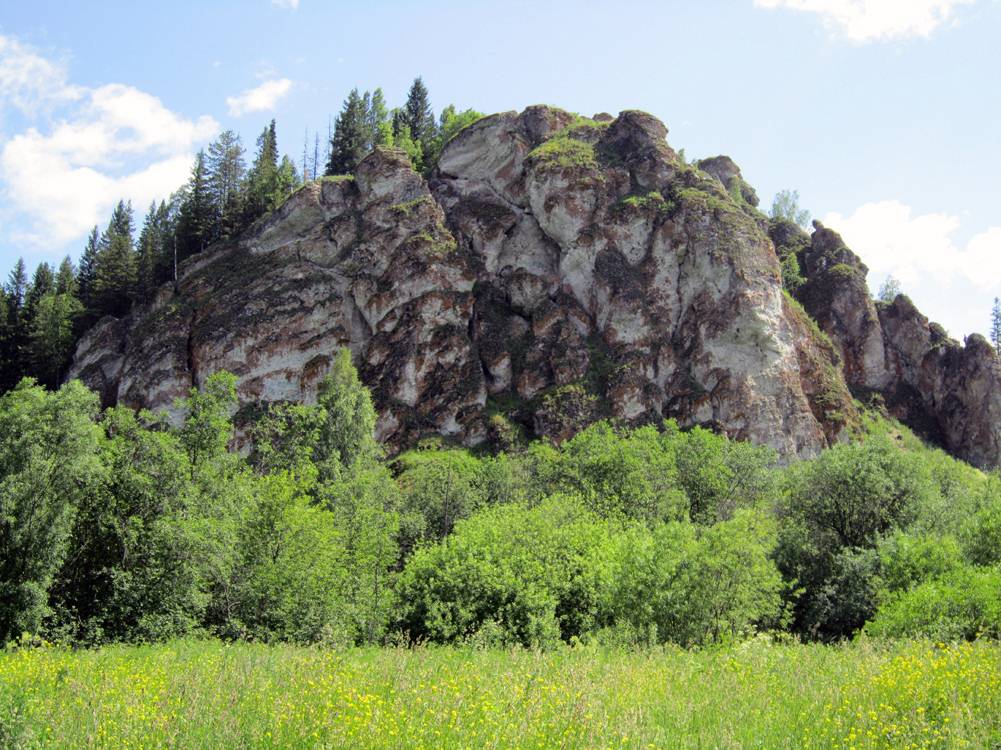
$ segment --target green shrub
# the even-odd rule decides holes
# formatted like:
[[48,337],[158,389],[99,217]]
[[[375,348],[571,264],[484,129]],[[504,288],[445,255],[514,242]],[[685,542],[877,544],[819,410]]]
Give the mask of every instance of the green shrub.
[[1001,571],[997,568],[984,568],[964,566],[939,578],[928,581],[893,596],[880,607],[874,619],[866,625],[866,632],[874,636],[896,638],[908,638],[922,636],[944,641],[971,640],[980,637],[1001,638]]
[[576,498],[554,497],[531,509],[519,504],[488,508],[457,525],[454,533],[436,545],[419,548],[406,564],[399,581],[399,596],[403,614],[401,625],[411,638],[446,643],[487,635],[491,641],[542,647],[592,631],[608,594],[612,548],[610,526],[585,510]]
[[[902,527],[914,519],[917,509],[928,504],[937,491],[927,466],[921,457],[901,450],[885,437],[874,436],[864,442],[831,447],[815,459],[790,466],[784,475],[785,493],[779,507],[781,523],[777,560],[785,578],[803,589],[795,604],[795,627],[803,634],[825,638],[845,637],[863,623],[858,619],[875,605],[875,592],[878,588],[876,558],[861,552],[873,549],[880,536]],[[845,586],[860,585],[870,598],[864,603]]]
[[637,525],[620,536],[613,608],[615,622],[622,624],[639,638],[690,645],[721,641],[749,633],[756,624],[777,625],[782,611],[782,578],[770,557],[775,545],[774,524],[757,511],[741,510],[732,519],[709,527],[700,527],[687,522],[660,524],[651,531]]
[[969,561],[976,565],[993,565],[1001,563],[1001,495],[995,495],[986,499],[983,505],[968,522],[963,532],[962,538],[964,551]]
[[958,569],[963,564],[962,551],[956,539],[951,536],[915,535],[898,531],[878,543],[878,548],[882,579],[889,592],[904,591],[927,580],[940,577]]
[[592,425],[561,445],[554,483],[556,489],[576,493],[589,509],[604,517],[621,516],[650,522],[682,519],[685,515],[687,501],[681,489],[673,449],[655,428],[649,427],[617,432],[607,423],[601,422]]

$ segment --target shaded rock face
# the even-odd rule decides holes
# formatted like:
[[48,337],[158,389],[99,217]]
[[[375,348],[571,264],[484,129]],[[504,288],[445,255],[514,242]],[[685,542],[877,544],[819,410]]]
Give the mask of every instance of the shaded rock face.
[[889,305],[872,300],[865,280],[867,269],[836,233],[816,223],[813,236],[776,237],[776,242],[787,241],[797,247],[800,266],[807,280],[797,293],[806,309],[836,345],[844,363],[844,377],[854,393],[864,400],[878,393],[891,414],[958,457],[982,468],[996,467],[1001,459],[1001,361],[983,336],[971,335],[963,346],[948,337],[943,329],[923,316],[906,296],[900,295]]
[[530,435],[564,439],[595,419],[614,418],[633,425],[674,417],[684,426],[702,424],[773,447],[783,456],[809,455],[846,436],[856,415],[833,349],[781,285],[779,264],[763,218],[732,161],[720,156],[700,169],[683,164],[667,144],[664,124],[640,111],[586,120],[554,108],[536,107],[479,119],[449,142],[430,181],[416,175],[400,152],[381,149],[364,159],[354,178],[310,183],[237,241],[194,257],[183,267],[179,280],[124,320],[104,320],[82,339],[71,375],[100,388],[106,402],[171,410],[174,399],[222,368],[237,374],[241,402],[312,401],[338,347],[349,346],[379,409],[378,437],[395,447],[406,447],[425,435],[441,435],[470,446],[517,428]]

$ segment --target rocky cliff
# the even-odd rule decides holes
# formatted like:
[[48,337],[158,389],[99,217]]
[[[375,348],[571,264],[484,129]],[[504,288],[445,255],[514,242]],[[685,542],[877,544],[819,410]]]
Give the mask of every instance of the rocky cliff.
[[[958,454],[984,466],[998,462],[998,362],[986,342],[973,339],[965,349],[943,337],[904,300],[877,309],[864,286],[864,265],[826,228],[807,236],[794,228],[773,225],[756,209],[757,197],[727,156],[686,165],[668,145],[664,125],[640,111],[586,119],[547,106],[482,118],[449,141],[429,181],[414,173],[403,153],[381,148],[366,158],[352,178],[328,178],[308,184],[234,243],[214,247],[187,262],[177,280],[123,320],[104,319],[81,340],[71,374],[102,392],[105,402],[170,409],[174,399],[221,368],[238,375],[240,400],[248,407],[281,400],[311,401],[336,349],[348,346],[379,407],[378,437],[399,448],[436,434],[467,445],[512,439],[517,433],[561,439],[603,416],[637,424],[674,416],[682,425],[702,424],[774,447],[783,455],[808,455],[849,435],[858,418],[850,391],[883,394],[889,407]],[[784,290],[777,246],[784,256],[795,255],[808,280],[797,292],[806,309]]]

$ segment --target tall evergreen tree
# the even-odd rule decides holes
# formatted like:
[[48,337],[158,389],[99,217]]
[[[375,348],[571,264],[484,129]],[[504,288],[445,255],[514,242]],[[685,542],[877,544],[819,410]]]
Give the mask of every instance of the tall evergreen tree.
[[14,386],[26,374],[24,353],[27,345],[27,334],[24,311],[25,296],[27,292],[27,276],[23,259],[19,258],[9,276],[3,290],[4,303],[1,307],[6,316],[0,327],[2,350],[0,350],[0,389],[6,390]]
[[414,81],[409,91],[407,101],[402,110],[402,124],[406,124],[409,128],[411,138],[416,142],[421,144],[424,152],[428,152],[436,131],[435,120],[429,97],[429,92],[419,75]]
[[275,193],[278,176],[278,152],[275,120],[272,120],[257,139],[257,152],[253,163],[247,174],[245,182],[243,219],[242,226],[247,226],[268,211]]
[[215,239],[215,230],[217,219],[216,209],[211,192],[205,152],[199,151],[194,162],[181,207],[177,231],[179,261],[203,250]]
[[243,147],[239,136],[230,130],[226,130],[208,147],[207,168],[209,191],[218,219],[218,237],[232,237],[239,229],[243,184],[246,172]]
[[376,88],[370,99],[366,114],[366,124],[368,129],[369,149],[381,145],[391,145],[393,136],[389,113],[382,89]]
[[52,269],[45,261],[38,265],[25,294],[24,307],[25,326],[30,329],[39,300],[54,289],[55,283],[55,277]]
[[137,294],[139,298],[145,298],[157,285],[156,273],[155,269],[158,254],[160,250],[160,238],[158,230],[158,208],[155,201],[152,201],[144,220],[137,244],[136,252],[137,272]]
[[353,174],[360,160],[366,155],[369,141],[369,131],[366,119],[367,115],[365,102],[358,89],[354,87],[345,101],[335,123],[330,155],[326,168],[326,175]]
[[89,309],[93,307],[93,290],[95,278],[97,257],[99,252],[99,237],[98,228],[95,224],[90,234],[84,250],[81,256],[77,278],[78,282],[78,295],[85,308]]
[[276,208],[282,204],[301,183],[299,175],[293,161],[287,155],[282,158],[276,177],[275,188],[269,204],[269,210]]
[[55,281],[55,290],[57,294],[70,294],[77,295],[78,289],[78,284],[76,276],[76,271],[72,262],[71,258],[67,255],[60,264]]
[[28,349],[32,375],[41,383],[51,388],[57,387],[64,378],[71,360],[76,340],[74,333],[74,319],[84,310],[76,296],[71,293],[57,293],[54,288],[39,300],[29,331],[30,341]]
[[23,258],[19,258],[14,267],[9,274],[5,289],[7,298],[8,314],[8,320],[12,323],[21,316],[27,290],[27,277],[25,265]]
[[131,205],[119,200],[108,226],[100,240],[100,247],[95,266],[93,293],[93,312],[99,316],[112,315],[119,317],[127,313],[135,292],[136,270],[133,241],[133,218]]
[[1001,352],[1001,299],[995,296],[991,316],[991,340],[996,351]]

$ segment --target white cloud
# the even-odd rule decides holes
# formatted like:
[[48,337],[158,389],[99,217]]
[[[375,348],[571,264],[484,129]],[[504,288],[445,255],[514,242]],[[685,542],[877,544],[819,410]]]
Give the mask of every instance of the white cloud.
[[281,8],[294,10],[298,9],[299,4],[299,0],[271,0],[273,6]]
[[192,121],[168,109],[158,98],[130,86],[114,83],[92,88],[69,84],[64,68],[49,61],[18,41],[0,37],[0,106],[11,105],[30,115],[35,105],[43,102],[54,114],[50,125],[37,123],[5,140],[0,151],[0,187],[5,199],[4,233],[17,241],[51,248],[81,237],[93,224],[104,222],[111,207],[120,198],[130,199],[141,211],[150,200],[166,197],[186,180],[195,148],[218,131],[218,124],[209,116]]
[[869,282],[875,290],[888,275],[898,278],[904,290],[929,317],[942,323],[957,336],[983,329],[992,296],[1001,296],[1001,227],[991,227],[974,235],[964,244],[953,237],[962,225],[959,217],[945,213],[915,214],[912,208],[897,200],[865,203],[848,216],[831,212],[821,219],[825,225],[837,231],[870,269]]
[[863,204],[849,216],[831,213],[824,217],[823,223],[841,233],[847,244],[860,255],[875,275],[893,275],[906,285],[930,276],[947,281],[961,275],[978,287],[985,289],[1001,284],[1001,227],[992,227],[974,236],[962,247],[956,244],[952,236],[960,226],[959,217],[944,213],[914,214],[910,207],[898,201],[883,201]]
[[831,30],[853,42],[859,43],[930,36],[934,31],[952,18],[955,7],[971,4],[977,0],[754,0],[754,6],[767,9],[784,8],[817,14]]
[[47,60],[30,47],[11,37],[0,35],[0,115],[10,106],[31,115],[41,107],[46,107],[76,100],[83,95],[83,89],[67,84],[65,67],[61,64]]
[[292,86],[292,81],[286,78],[281,78],[267,81],[234,97],[227,97],[226,102],[230,114],[234,116],[240,116],[250,113],[273,110],[281,99],[288,94]]

